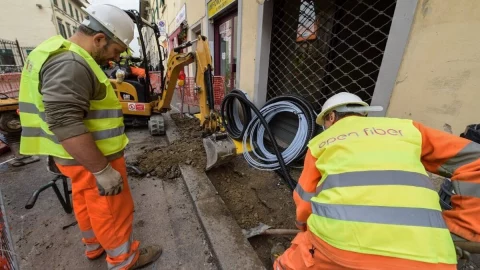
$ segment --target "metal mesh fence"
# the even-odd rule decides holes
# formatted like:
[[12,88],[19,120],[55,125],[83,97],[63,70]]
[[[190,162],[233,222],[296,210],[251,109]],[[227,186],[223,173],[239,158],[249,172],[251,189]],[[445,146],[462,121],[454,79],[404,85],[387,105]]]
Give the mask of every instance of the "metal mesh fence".
[[22,72],[21,71],[24,64],[24,55],[19,45],[18,41],[12,41],[0,39],[0,73]]
[[272,25],[272,33],[267,96],[269,98],[288,93],[295,93],[307,98],[314,106],[316,110],[320,110],[326,99],[338,92],[345,91],[357,94],[370,104],[383,56],[396,4],[396,0],[275,0]]
[[[179,99],[181,102],[183,99],[183,104],[193,106],[199,106],[199,99],[198,94],[195,90],[196,83],[194,77],[186,77],[184,85],[176,88],[176,92]],[[224,76],[213,76],[214,103],[214,107],[216,110],[220,110],[222,101],[226,93],[225,80]]]
[[160,94],[162,91],[162,79],[163,81],[162,73],[159,71],[151,71],[149,72],[150,78],[150,90],[154,92],[155,93]]
[[0,191],[0,269],[16,270],[19,269],[17,260],[15,252],[14,253],[13,242],[10,233],[10,229],[6,218],[6,214],[2,195]]

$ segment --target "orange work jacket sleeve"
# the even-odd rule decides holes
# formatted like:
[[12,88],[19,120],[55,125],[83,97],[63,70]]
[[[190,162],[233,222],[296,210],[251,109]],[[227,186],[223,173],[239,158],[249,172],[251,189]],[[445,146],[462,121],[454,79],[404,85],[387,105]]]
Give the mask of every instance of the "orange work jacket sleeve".
[[145,77],[146,75],[145,69],[132,66],[130,67],[133,75],[139,77]]
[[293,198],[295,202],[296,206],[296,225],[298,229],[305,231],[306,229],[306,223],[308,218],[312,212],[311,204],[310,199],[317,194],[317,185],[321,179],[321,175],[315,164],[316,160],[308,149],[305,159],[304,163],[304,167],[295,189],[293,193]]
[[451,197],[452,210],[443,211],[443,215],[448,227],[451,232],[468,240],[476,242],[480,242],[480,145],[474,142],[448,133],[424,126],[420,123],[414,122],[414,126],[422,133],[422,149],[421,160],[427,171],[446,177],[451,179],[456,194]]

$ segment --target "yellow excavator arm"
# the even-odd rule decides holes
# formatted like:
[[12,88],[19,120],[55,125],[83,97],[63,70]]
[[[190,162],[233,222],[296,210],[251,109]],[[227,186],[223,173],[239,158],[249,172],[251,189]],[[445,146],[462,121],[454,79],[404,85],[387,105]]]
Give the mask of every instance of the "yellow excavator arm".
[[[205,135],[209,135],[202,140],[205,148],[207,159],[206,171],[210,169],[230,161],[237,153],[236,146],[226,133],[222,133],[223,130],[221,122],[220,114],[214,110],[214,103],[213,80],[212,72],[213,70],[212,59],[207,39],[203,36],[199,36],[196,40],[187,42],[174,49],[169,56],[166,71],[166,81],[165,86],[154,107],[154,112],[162,113],[171,109],[170,104],[172,100],[180,71],[186,66],[193,63],[196,65],[195,84],[194,89],[199,101],[200,112],[199,116],[201,125]],[[196,48],[193,52],[183,53],[180,51],[193,45],[196,42]],[[152,126],[159,126],[163,124],[163,120],[157,120],[152,122]],[[164,130],[163,126],[160,129]]]
[[[160,98],[155,110],[159,112],[163,112],[171,109],[170,105],[176,86],[180,71],[186,66],[192,63],[196,64],[195,87],[195,92],[198,96],[200,111],[200,122],[206,133],[213,133],[219,129],[218,120],[218,114],[214,111],[213,86],[212,69],[213,71],[212,59],[207,39],[203,36],[199,36],[196,40],[187,42],[174,49],[169,55],[166,72],[166,79],[165,88]],[[196,42],[196,48],[194,52],[182,53],[180,51],[191,46]]]

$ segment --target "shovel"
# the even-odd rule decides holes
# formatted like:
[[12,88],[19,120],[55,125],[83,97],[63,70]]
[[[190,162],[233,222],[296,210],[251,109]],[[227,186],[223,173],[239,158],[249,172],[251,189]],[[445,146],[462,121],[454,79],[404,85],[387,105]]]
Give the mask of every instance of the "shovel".
[[261,223],[257,226],[249,229],[248,230],[242,229],[242,232],[247,239],[258,235],[295,235],[301,231],[297,229],[271,229],[271,226]]

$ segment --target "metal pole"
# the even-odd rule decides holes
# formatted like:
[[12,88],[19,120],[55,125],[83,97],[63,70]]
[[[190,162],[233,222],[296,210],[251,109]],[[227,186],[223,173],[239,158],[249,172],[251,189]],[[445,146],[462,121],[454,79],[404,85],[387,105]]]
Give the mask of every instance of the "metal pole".
[[19,52],[19,54],[22,64],[22,68],[24,65],[23,52],[21,50],[19,43],[17,39],[15,39],[16,44],[18,52]]

